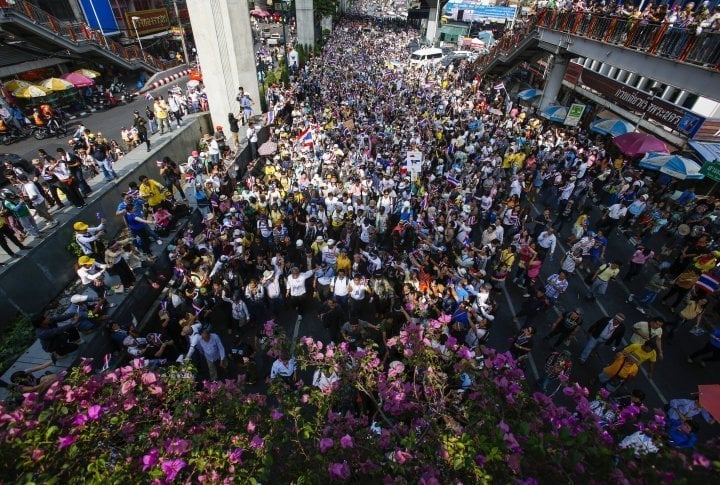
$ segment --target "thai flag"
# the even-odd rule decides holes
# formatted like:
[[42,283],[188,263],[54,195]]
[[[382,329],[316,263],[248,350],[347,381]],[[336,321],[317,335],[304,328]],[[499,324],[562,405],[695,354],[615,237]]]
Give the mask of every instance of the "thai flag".
[[148,101],[153,100],[154,98],[151,93],[151,92],[148,91],[145,95],[144,99]]
[[384,140],[385,136],[386,136],[384,132],[378,132],[377,134],[377,138],[381,139],[379,140]]
[[447,150],[448,155],[452,155],[455,153],[456,149],[456,145],[455,143],[451,143]]
[[346,137],[347,136],[351,134],[351,130],[350,129],[346,127],[343,131],[343,133]]
[[308,128],[305,130],[298,136],[297,141],[302,143],[305,146],[312,146],[313,144],[312,129]]
[[464,247],[469,247],[471,243],[470,235],[468,234],[467,234],[463,242]]
[[428,207],[429,203],[429,194],[426,193],[422,200],[420,204],[420,206],[422,209],[426,209]]
[[103,360],[103,365],[101,369],[101,373],[102,372],[109,370],[110,366],[111,356],[112,358],[112,353],[109,353],[104,355]]
[[714,276],[709,273],[704,273],[700,278],[694,285],[705,292],[710,294],[714,294],[720,287],[720,279]]
[[274,110],[271,110],[266,113],[266,125],[272,125],[275,119],[275,115]]
[[505,87],[503,82],[500,83],[495,85],[494,88],[496,91],[505,90]]
[[454,186],[456,187],[460,185],[460,180],[449,175],[447,175],[446,178],[447,182],[448,182]]

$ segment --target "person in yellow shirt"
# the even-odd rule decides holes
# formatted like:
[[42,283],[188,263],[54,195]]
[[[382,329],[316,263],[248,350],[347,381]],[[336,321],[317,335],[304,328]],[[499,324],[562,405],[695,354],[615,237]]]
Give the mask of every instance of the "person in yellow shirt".
[[163,186],[158,182],[143,175],[140,178],[140,183],[139,187],[140,195],[147,203],[149,207],[153,208],[161,205],[167,209],[168,209],[169,203],[167,202],[164,194],[165,190]]
[[592,279],[593,280],[592,284],[587,293],[586,298],[589,301],[594,301],[597,297],[605,294],[610,281],[615,279],[619,273],[621,264],[620,262],[616,260],[602,265],[597,269]]
[[655,365],[657,358],[656,346],[654,341],[649,340],[641,344],[637,343],[628,345],[623,351],[617,353],[614,360],[609,366],[605,367],[598,377],[599,382],[605,385],[608,390],[612,392],[622,385],[626,381],[635,377],[639,371],[641,365],[645,362],[649,362],[648,378],[652,380]]
[[164,132],[164,127],[167,126],[168,131],[171,132],[172,130],[170,123],[169,116],[169,112],[167,104],[164,100],[162,96],[157,96],[159,97],[155,100],[153,109],[157,120],[158,125],[162,135]]
[[343,270],[346,274],[350,274],[351,267],[353,262],[348,258],[347,250],[343,248],[340,252],[337,257],[336,266],[336,272]]

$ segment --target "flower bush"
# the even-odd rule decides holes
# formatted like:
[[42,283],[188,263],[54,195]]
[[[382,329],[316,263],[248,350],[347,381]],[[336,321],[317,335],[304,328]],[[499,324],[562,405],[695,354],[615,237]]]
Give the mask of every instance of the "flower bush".
[[299,382],[294,386],[273,380],[264,395],[246,392],[242,379],[200,383],[194,381],[191,368],[173,368],[162,374],[146,369],[139,360],[116,370],[95,376],[88,361],[57,382],[42,396],[28,393],[16,408],[0,407],[0,474],[6,482],[71,482],[82,478],[96,482],[315,483],[372,480],[387,483],[533,483],[552,480],[566,482],[710,482],[720,468],[716,448],[685,453],[663,446],[660,453],[639,458],[615,445],[622,437],[639,429],[661,435],[665,426],[661,413],[645,423],[637,422],[639,408],[624,408],[613,427],[602,427],[590,409],[587,389],[568,383],[561,398],[572,405],[559,406],[542,394],[528,392],[523,373],[509,355],[490,351],[479,357],[457,342],[447,341],[445,349],[436,345],[442,322],[434,321],[426,326],[407,325],[397,338],[388,342],[386,356],[373,346],[360,349],[302,338],[295,352],[302,369],[333,371],[341,378],[329,393]]

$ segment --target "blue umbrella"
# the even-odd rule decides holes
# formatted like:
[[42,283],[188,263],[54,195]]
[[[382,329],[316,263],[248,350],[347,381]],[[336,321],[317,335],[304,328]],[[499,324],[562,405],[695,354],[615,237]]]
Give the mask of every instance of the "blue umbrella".
[[544,91],[536,89],[527,89],[517,93],[517,98],[524,101],[529,101],[542,95]]
[[568,108],[563,106],[551,106],[541,111],[540,116],[555,122],[563,122],[567,116],[568,112]]
[[617,119],[599,119],[593,122],[592,122],[590,127],[591,131],[606,135],[616,136],[636,131],[633,124],[625,121]]
[[639,166],[648,170],[659,171],[678,179],[685,180],[696,180],[703,179],[704,175],[700,173],[701,166],[693,160],[677,155],[671,155],[651,152],[641,159]]

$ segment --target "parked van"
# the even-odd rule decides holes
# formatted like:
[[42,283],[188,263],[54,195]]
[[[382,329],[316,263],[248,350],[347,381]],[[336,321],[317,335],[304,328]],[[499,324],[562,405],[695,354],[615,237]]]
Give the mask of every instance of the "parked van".
[[437,48],[424,48],[415,51],[411,54],[410,61],[411,64],[421,65],[434,64],[439,63],[443,56],[443,53],[441,49]]

